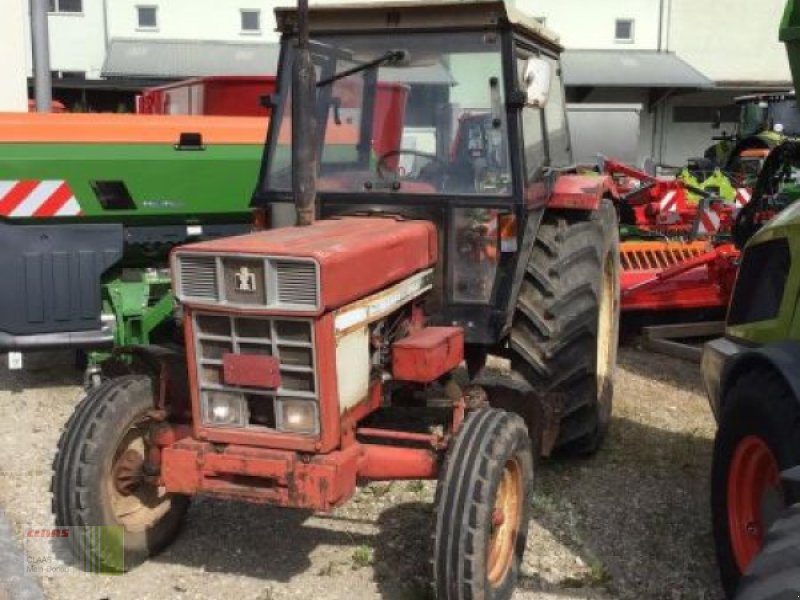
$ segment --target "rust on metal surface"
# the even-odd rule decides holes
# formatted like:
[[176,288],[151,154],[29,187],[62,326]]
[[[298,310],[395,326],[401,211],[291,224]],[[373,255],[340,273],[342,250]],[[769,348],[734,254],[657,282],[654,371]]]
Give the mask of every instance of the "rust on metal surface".
[[312,258],[319,266],[321,305],[318,313],[348,304],[387,287],[435,264],[438,252],[437,229],[429,221],[405,221],[392,218],[370,217],[347,217],[339,219],[322,220],[303,228],[282,228],[202,242],[181,247],[180,252],[251,255],[305,258]]
[[462,362],[464,355],[464,332],[460,327],[426,327],[392,344],[392,369],[394,378],[401,381],[409,381],[421,383],[429,383],[438,379],[455,368]]
[[255,387],[269,389],[277,389],[281,385],[280,363],[277,357],[257,355],[226,353],[222,355],[223,367],[223,378],[227,385],[247,387]]

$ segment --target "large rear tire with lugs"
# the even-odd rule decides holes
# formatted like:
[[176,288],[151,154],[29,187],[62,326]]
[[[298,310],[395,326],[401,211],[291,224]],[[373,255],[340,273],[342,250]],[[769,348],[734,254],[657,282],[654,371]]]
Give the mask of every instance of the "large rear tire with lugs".
[[441,470],[436,492],[433,538],[433,582],[437,600],[508,600],[513,593],[526,544],[532,500],[534,465],[530,439],[526,425],[519,415],[494,408],[485,408],[470,414],[449,449]]
[[569,454],[591,454],[598,449],[607,432],[612,411],[613,381],[618,341],[620,296],[619,285],[619,237],[616,211],[611,201],[604,198],[597,211],[589,214],[578,212],[554,212],[545,214],[522,283],[513,320],[509,346],[512,367],[523,376],[545,402],[551,402],[559,408],[560,426],[555,448]]
[[103,572],[120,572],[128,570],[165,548],[177,535],[189,505],[189,497],[165,493],[164,489],[148,482],[143,468],[147,452],[148,428],[152,424],[153,394],[150,379],[140,376],[126,376],[107,381],[91,390],[77,406],[62,432],[53,465],[52,506],[57,527],[77,527],[68,537],[74,556],[87,569]]

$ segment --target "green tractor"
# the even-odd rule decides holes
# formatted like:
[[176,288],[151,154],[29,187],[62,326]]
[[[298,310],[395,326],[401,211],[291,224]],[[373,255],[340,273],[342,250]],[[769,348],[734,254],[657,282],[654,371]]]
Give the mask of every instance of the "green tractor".
[[[718,427],[714,443],[711,479],[711,504],[714,537],[722,584],[728,598],[759,600],[800,597],[800,201],[800,143],[786,140],[769,153],[757,181],[752,202],[739,212],[734,229],[734,239],[744,251],[727,318],[725,337],[706,344],[702,366],[706,390]],[[796,86],[800,78],[800,1],[789,0],[781,30],[781,40],[786,43]]]

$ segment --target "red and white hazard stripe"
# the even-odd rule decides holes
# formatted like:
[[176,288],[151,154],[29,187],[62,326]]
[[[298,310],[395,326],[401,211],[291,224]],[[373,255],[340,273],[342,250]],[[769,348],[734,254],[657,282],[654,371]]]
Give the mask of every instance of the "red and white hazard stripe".
[[676,191],[669,191],[660,200],[658,204],[659,208],[659,212],[656,216],[656,222],[660,225],[673,225],[679,223],[681,219],[677,206],[678,196]]
[[707,208],[700,210],[700,219],[698,229],[698,233],[701,235],[710,235],[716,233],[719,229],[721,221],[719,214],[711,208]]
[[41,218],[59,216],[77,216],[81,214],[81,207],[65,180],[22,180],[16,181],[0,180],[0,216],[11,217],[37,217]]
[[677,192],[673,190],[665,194],[659,203],[659,208],[661,212],[673,211],[677,210]]
[[734,201],[736,208],[742,208],[750,202],[751,198],[751,192],[746,188],[736,188],[736,193]]

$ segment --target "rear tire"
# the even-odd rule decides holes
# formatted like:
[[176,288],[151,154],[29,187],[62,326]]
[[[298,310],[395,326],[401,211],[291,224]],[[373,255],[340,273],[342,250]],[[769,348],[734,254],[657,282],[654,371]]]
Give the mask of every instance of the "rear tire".
[[761,551],[751,564],[742,580],[735,600],[795,600],[800,597],[800,505],[793,505],[771,527]]
[[104,572],[118,572],[128,570],[165,548],[177,535],[189,505],[189,497],[170,494],[144,481],[142,470],[149,413],[154,407],[150,379],[140,376],[124,376],[104,383],[88,392],[68,421],[59,441],[53,465],[52,506],[57,527],[118,526],[111,531],[113,543],[106,538],[99,543],[89,528],[69,536],[74,556],[83,564]]
[[783,470],[800,463],[800,409],[791,391],[779,375],[771,371],[757,370],[746,372],[732,384],[723,399],[723,406],[714,443],[711,480],[711,502],[713,531],[721,582],[728,597],[732,597],[744,572],[762,546],[765,533],[787,505],[797,499],[780,484],[779,474]]
[[453,442],[441,471],[436,493],[433,545],[433,579],[436,599],[441,600],[507,600],[513,593],[526,543],[531,504],[534,471],[531,444],[526,426],[519,415],[487,407],[470,414]]
[[611,200],[604,199],[597,211],[586,217],[568,213],[546,213],[537,236],[517,302],[510,339],[510,356],[513,368],[523,375],[539,396],[553,399],[561,405],[559,434],[554,447],[567,454],[591,454],[598,449],[607,432],[612,411],[613,381],[618,341],[620,296],[619,287],[619,236],[616,212]]

